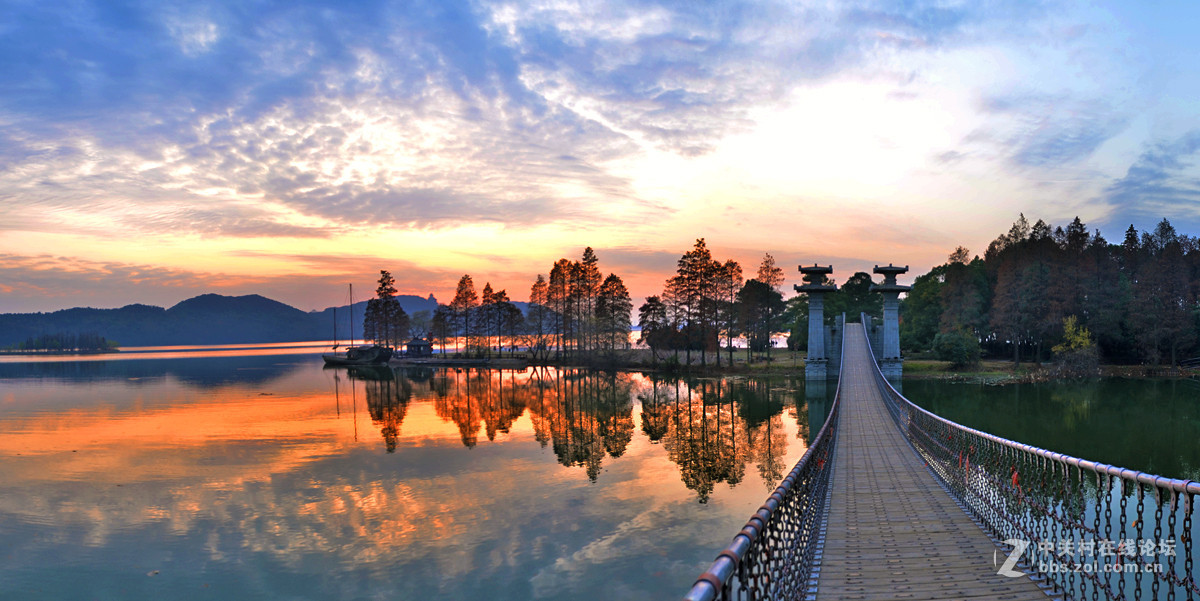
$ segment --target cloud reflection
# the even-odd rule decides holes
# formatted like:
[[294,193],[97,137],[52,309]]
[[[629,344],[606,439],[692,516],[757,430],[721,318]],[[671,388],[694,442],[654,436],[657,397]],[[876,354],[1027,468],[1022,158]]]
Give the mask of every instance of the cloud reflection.
[[[5,434],[0,440],[0,520],[12,526],[2,543],[31,554],[51,549],[69,559],[81,551],[60,547],[68,541],[119,555],[132,542],[162,555],[204,550],[191,567],[229,574],[235,590],[248,584],[241,562],[270,567],[266,578],[304,578],[316,564],[350,576],[319,585],[326,594],[344,594],[357,578],[365,588],[422,596],[434,591],[456,598],[489,596],[500,589],[514,598],[562,598],[586,589],[640,595],[630,582],[645,582],[656,594],[677,589],[761,500],[783,467],[803,453],[805,430],[797,430],[794,393],[784,390],[763,401],[753,383],[720,381],[694,385],[633,374],[595,374],[571,371],[490,372],[486,371],[318,370],[309,368],[287,372],[268,382],[227,384],[201,392],[168,377],[136,386],[110,381],[93,394],[49,410],[25,395],[33,384],[14,380],[21,393],[1,406]],[[613,569],[640,575],[627,582],[610,578]],[[8,561],[0,570],[21,570],[21,562]],[[133,391],[135,402],[109,402]],[[191,577],[183,566],[173,566],[177,577]]]

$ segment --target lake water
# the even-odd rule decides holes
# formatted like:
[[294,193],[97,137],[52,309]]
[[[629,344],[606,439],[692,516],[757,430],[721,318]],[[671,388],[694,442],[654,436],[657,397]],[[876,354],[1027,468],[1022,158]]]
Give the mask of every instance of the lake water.
[[84,360],[0,360],[0,599],[563,599],[679,597],[806,450],[806,440],[818,430],[834,387],[819,392],[810,411],[802,379],[660,380],[645,374],[530,369],[525,371],[326,369],[311,348],[295,345],[285,348],[160,349]]
[[902,393],[914,403],[943,417],[982,431],[1065,454],[1168,477],[1200,481],[1200,382],[1186,379],[1148,379],[1105,378],[1049,383],[993,385],[926,380],[904,380]]
[[[1177,479],[1200,480],[1200,383],[1185,379],[1104,379],[995,386],[937,381],[904,380],[903,393],[916,404],[953,421],[1007,438],[1073,456]],[[1020,493],[996,493],[989,502],[1026,502],[1039,508],[1014,519],[1027,540],[1039,542],[1026,555],[1035,564],[1049,566],[1057,582],[1080,598],[1091,598],[1102,586],[1129,599],[1193,598],[1198,575],[1192,558],[1193,541],[1200,537],[1200,521],[1188,500],[1143,489],[1139,496],[1134,486],[1107,485],[1089,471],[1047,469],[1047,464],[1024,463],[1020,477]],[[1076,524],[1069,536],[1062,533],[1061,523]],[[1157,570],[1162,577],[1146,575],[1145,570]],[[1121,553],[1105,551],[1105,543]]]

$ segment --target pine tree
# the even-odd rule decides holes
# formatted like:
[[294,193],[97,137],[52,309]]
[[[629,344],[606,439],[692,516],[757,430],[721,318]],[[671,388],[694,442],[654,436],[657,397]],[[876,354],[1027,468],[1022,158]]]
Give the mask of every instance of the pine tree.
[[544,276],[539,274],[535,282],[531,287],[528,314],[526,325],[530,338],[528,346],[535,359],[543,361],[547,359],[552,340],[553,325],[552,320],[552,312],[549,307],[549,286]]
[[639,327],[641,331],[640,340],[650,348],[653,362],[657,362],[658,351],[668,346],[673,330],[669,320],[667,307],[658,296],[649,296],[639,310]]
[[478,324],[479,333],[483,336],[484,340],[483,346],[486,348],[489,356],[491,352],[491,334],[496,331],[494,321],[498,315],[495,309],[496,300],[490,282],[486,282],[482,291],[480,305],[478,309]]
[[782,268],[777,267],[774,257],[770,253],[766,253],[758,269],[755,279],[767,285],[774,290],[778,291],[784,282],[784,274]]
[[729,365],[733,365],[733,339],[737,334],[737,293],[743,285],[743,277],[741,265],[730,258],[722,266],[719,285],[721,298],[721,303],[722,326],[725,330],[727,341],[726,345],[729,353]]
[[599,288],[596,305],[596,315],[602,337],[602,346],[609,350],[614,350],[628,343],[632,307],[632,303],[628,291],[620,277],[615,274],[609,274]]
[[470,275],[463,275],[458,283],[455,296],[449,306],[453,312],[456,337],[468,342],[472,335],[474,309],[479,305],[479,298]]
[[553,312],[555,324],[554,330],[557,337],[556,354],[560,358],[566,356],[566,343],[569,337],[570,290],[571,262],[563,257],[555,262],[550,272],[547,293],[548,305]]

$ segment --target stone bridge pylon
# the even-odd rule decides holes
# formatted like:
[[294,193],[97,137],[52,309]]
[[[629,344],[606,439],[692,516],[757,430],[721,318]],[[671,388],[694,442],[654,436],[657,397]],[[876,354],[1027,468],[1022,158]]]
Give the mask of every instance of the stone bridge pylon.
[[881,292],[883,296],[883,329],[879,347],[876,356],[881,371],[885,378],[898,379],[902,374],[902,360],[899,341],[898,298],[900,293],[910,291],[911,287],[897,284],[896,277],[908,271],[908,266],[901,267],[890,264],[884,267],[875,266],[873,272],[884,276],[884,282],[880,284],[873,284],[869,290]]
[[819,266],[815,264],[810,267],[799,266],[799,270],[803,275],[804,284],[794,286],[795,291],[808,294],[809,304],[808,333],[808,351],[805,367],[806,381],[824,381],[831,376],[836,376],[839,366],[835,367],[831,372],[829,363],[830,349],[826,337],[826,330],[824,322],[824,294],[836,291],[837,286],[828,281],[828,276],[833,272],[832,266]]
[[[825,295],[836,291],[837,287],[829,277],[833,271],[832,266],[799,266],[799,270],[803,275],[804,284],[794,286],[795,291],[809,295],[808,352],[805,369],[806,381],[819,382],[835,378],[839,371],[841,331],[844,326],[845,315],[837,316],[834,326],[826,326],[824,313]],[[899,341],[899,294],[911,290],[909,286],[898,285],[896,277],[908,271],[908,266],[901,267],[890,264],[886,266],[875,266],[873,272],[884,276],[884,282],[872,285],[869,290],[883,293],[883,312],[882,329],[871,337],[878,342],[875,353],[882,372],[888,379],[899,378],[902,374],[902,360]],[[869,330],[876,330],[874,326],[866,324]]]

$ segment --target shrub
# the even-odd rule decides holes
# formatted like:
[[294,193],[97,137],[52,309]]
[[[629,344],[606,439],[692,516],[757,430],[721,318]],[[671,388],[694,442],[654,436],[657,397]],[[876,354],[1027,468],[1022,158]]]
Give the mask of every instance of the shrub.
[[961,330],[946,332],[940,332],[934,337],[933,344],[934,351],[940,360],[949,361],[951,368],[957,369],[978,364],[980,357],[980,345],[978,339],[971,333]]
[[1060,375],[1066,377],[1085,377],[1097,375],[1099,370],[1099,357],[1098,348],[1087,329],[1079,325],[1076,317],[1072,315],[1063,319],[1063,341],[1052,349],[1056,356]]

